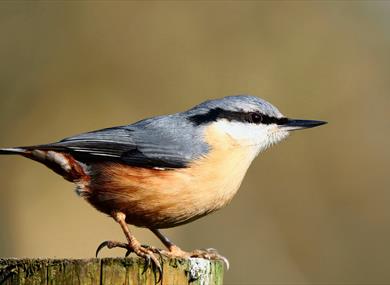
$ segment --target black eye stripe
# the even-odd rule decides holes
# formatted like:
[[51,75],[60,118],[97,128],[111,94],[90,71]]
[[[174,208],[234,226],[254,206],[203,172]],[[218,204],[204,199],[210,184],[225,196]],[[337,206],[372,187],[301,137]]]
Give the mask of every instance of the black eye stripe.
[[288,122],[288,118],[280,118],[270,117],[270,116],[255,112],[246,112],[232,111],[224,110],[220,108],[210,109],[207,113],[196,115],[190,116],[188,119],[196,125],[200,125],[212,122],[217,121],[217,119],[226,119],[230,121],[247,122],[257,124],[275,124],[282,125]]

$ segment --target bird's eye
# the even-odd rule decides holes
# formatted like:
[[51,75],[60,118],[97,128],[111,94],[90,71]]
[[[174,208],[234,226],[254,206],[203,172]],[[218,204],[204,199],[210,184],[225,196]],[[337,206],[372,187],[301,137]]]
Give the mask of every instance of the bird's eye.
[[257,113],[252,113],[251,112],[250,117],[251,122],[258,124],[262,122],[263,118],[261,114]]

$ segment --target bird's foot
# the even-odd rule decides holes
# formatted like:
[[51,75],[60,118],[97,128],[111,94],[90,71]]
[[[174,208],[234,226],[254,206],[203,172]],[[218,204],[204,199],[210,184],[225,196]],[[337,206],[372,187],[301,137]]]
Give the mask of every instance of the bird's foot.
[[221,260],[224,264],[227,270],[229,270],[229,266],[230,266],[228,259],[226,257],[219,254],[216,249],[212,248],[208,248],[206,249],[197,249],[192,251],[191,253],[191,257],[206,258],[204,259],[215,260]]
[[161,250],[159,250],[159,254],[169,256],[167,257],[185,258],[185,259],[193,257],[194,258],[201,258],[211,260],[221,260],[224,264],[226,267],[226,269],[229,269],[229,262],[227,258],[219,254],[216,249],[212,248],[204,249],[199,249],[188,252],[184,251],[177,246],[175,245],[174,245],[169,248],[169,251]]
[[136,255],[145,259],[144,273],[150,265],[158,271],[159,277],[156,283],[160,282],[162,278],[162,268],[159,261],[155,255],[155,253],[160,254],[160,250],[156,248],[144,245],[139,244],[135,239],[132,243],[126,243],[114,241],[105,241],[101,243],[98,247],[96,251],[96,258],[101,250],[105,247],[110,249],[118,247],[123,248],[127,250],[125,256],[126,257],[130,255],[133,251]]

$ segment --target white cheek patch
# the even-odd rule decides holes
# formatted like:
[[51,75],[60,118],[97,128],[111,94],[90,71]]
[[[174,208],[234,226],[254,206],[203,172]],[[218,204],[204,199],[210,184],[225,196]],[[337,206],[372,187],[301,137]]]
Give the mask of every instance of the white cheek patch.
[[238,142],[241,142],[245,144],[258,144],[259,141],[263,141],[266,137],[266,126],[248,123],[229,121],[225,119],[221,119],[214,123],[214,124],[218,129],[232,137],[232,138]]
[[230,121],[223,119],[213,123],[217,128],[227,134],[235,140],[239,144],[243,146],[257,146],[259,151],[265,150],[265,149],[274,144],[279,142],[288,136],[288,132],[281,129],[275,124],[268,125],[262,124],[247,123]]

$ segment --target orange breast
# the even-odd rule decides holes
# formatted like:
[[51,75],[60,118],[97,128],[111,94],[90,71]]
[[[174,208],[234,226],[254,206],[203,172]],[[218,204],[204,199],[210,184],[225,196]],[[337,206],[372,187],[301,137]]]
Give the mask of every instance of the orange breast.
[[206,133],[206,139],[211,147],[210,152],[205,156],[190,164],[188,168],[169,170],[150,169],[127,166],[115,163],[106,163],[99,165],[92,176],[90,187],[90,193],[87,198],[90,203],[103,212],[109,213],[115,210],[122,211],[126,214],[128,223],[144,227],[163,228],[175,226],[195,219],[219,209],[227,204],[236,193],[251,162],[256,155],[256,151],[253,146],[241,146],[235,143],[233,139],[211,126]]

